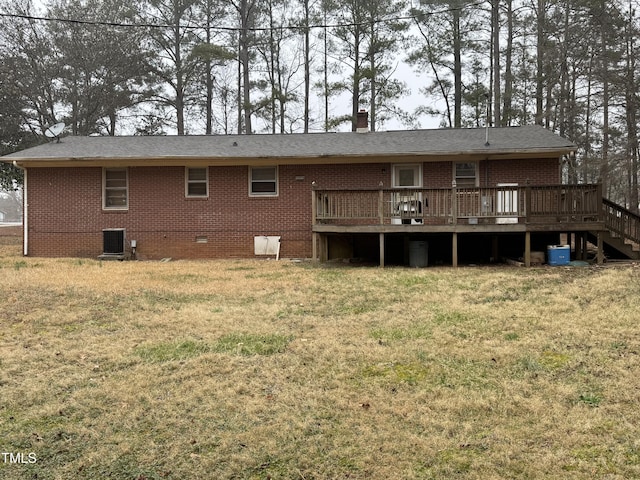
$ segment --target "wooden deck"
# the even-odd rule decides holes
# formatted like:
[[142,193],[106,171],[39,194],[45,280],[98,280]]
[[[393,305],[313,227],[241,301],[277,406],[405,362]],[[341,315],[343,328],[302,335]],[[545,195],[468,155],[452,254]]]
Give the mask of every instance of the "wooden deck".
[[[322,240],[321,235],[356,233],[380,234],[380,262],[384,265],[384,235],[390,233],[422,234],[435,233],[452,233],[453,264],[457,265],[457,234],[474,233],[514,233],[523,232],[525,236],[525,263],[531,263],[528,258],[531,232],[593,232],[597,235],[607,230],[605,223],[606,211],[603,207],[602,187],[598,184],[587,185],[511,186],[467,188],[433,189],[424,188],[360,190],[336,190],[314,189],[312,193],[312,212],[314,239],[314,258],[317,258],[317,242]],[[600,251],[602,242],[598,241]]]
[[429,231],[453,231],[465,226],[480,227],[489,231],[522,231],[533,228],[566,230],[566,224],[573,225],[583,229],[585,224],[595,225],[603,223],[602,193],[600,185],[563,185],[559,186],[510,186],[490,188],[342,190],[313,190],[312,214],[314,221],[314,231],[342,231],[341,227],[348,227],[356,231],[384,231],[387,227],[396,232],[399,228]]

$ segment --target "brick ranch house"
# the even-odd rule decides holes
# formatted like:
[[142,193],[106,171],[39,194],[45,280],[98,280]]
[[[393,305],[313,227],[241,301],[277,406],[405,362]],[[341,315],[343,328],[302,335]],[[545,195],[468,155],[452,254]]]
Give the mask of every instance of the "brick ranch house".
[[531,253],[557,243],[561,232],[575,234],[576,257],[583,257],[589,235],[599,248],[599,260],[610,231],[605,223],[600,185],[562,185],[561,161],[576,150],[574,144],[538,126],[487,129],[449,129],[378,132],[323,133],[279,135],[68,137],[2,157],[24,170],[24,256],[52,256],[163,259],[252,257],[266,253],[323,260],[348,257],[368,259],[382,264],[411,264],[412,246],[428,249],[429,265],[487,261],[505,256],[520,257],[530,265]]

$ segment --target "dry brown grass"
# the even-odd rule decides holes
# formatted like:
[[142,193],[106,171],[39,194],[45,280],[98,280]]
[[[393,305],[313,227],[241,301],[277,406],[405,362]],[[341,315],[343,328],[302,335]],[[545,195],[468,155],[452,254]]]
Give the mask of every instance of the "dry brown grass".
[[15,479],[355,479],[640,478],[639,343],[638,334],[640,270],[633,268],[430,268],[421,270],[335,267],[268,261],[99,262],[90,260],[23,258],[17,245],[0,245],[0,447],[3,452],[36,453],[36,464],[0,464],[0,478]]

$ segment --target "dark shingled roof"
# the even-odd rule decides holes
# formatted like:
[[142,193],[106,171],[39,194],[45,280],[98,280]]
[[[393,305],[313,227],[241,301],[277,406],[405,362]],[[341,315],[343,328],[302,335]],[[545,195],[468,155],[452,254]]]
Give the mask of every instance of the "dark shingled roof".
[[542,157],[559,156],[575,150],[575,144],[539,126],[489,128],[489,146],[485,141],[485,128],[469,129],[442,129],[357,133],[320,133],[277,135],[258,134],[250,135],[170,136],[121,136],[109,137],[99,136],[83,137],[69,136],[61,138],[60,143],[52,142],[4,156],[3,161],[17,161],[27,166],[30,161],[94,160],[111,159],[115,160],[172,159],[222,159],[241,162],[248,159],[313,159],[324,158],[328,164],[335,157],[358,157],[362,160],[367,157],[424,155],[429,156],[457,155],[488,156],[515,156],[520,153],[527,154],[538,154]]

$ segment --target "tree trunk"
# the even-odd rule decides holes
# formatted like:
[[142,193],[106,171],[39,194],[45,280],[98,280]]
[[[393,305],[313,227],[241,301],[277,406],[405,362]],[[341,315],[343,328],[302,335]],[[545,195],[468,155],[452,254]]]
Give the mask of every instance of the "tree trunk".
[[175,102],[177,135],[185,135],[184,110],[184,73],[181,49],[180,19],[182,14],[179,10],[178,2],[174,2],[174,12],[173,19],[175,23],[172,27],[174,36],[173,42],[176,77],[176,82],[175,91],[176,95]]
[[591,130],[591,126],[592,100],[591,96],[593,79],[593,74],[594,52],[592,47],[588,50],[590,54],[587,72],[587,88],[586,95],[585,118],[584,151],[585,150],[582,168],[583,168],[583,181],[588,184],[591,181],[589,173],[592,147]]
[[242,134],[244,130],[243,109],[242,79],[242,56],[241,39],[241,34],[239,31],[238,38],[238,52],[237,75],[237,95],[236,99],[237,105],[237,133]]
[[627,137],[627,152],[629,168],[629,181],[628,189],[629,207],[634,213],[638,213],[640,208],[639,202],[638,179],[638,157],[639,149],[637,112],[638,110],[636,72],[636,64],[635,59],[636,54],[634,40],[633,10],[630,3],[628,24],[626,25],[625,46],[625,63],[626,75],[625,88]]
[[605,15],[606,9],[606,2],[603,0],[601,5],[602,9],[602,21],[600,33],[601,50],[600,57],[600,71],[602,79],[603,124],[602,127],[602,155],[600,169],[600,180],[603,185],[603,190],[609,197],[609,143],[610,139],[609,116],[610,87],[608,75],[609,64],[608,57],[607,32]]
[[545,39],[546,38],[545,25],[546,7],[545,0],[537,0],[537,7],[536,12],[537,18],[536,29],[537,33],[536,58],[536,87],[535,91],[536,101],[535,123],[541,125],[544,123],[543,100],[544,82],[545,78],[544,71],[544,60],[546,44]]
[[454,127],[459,129],[462,125],[462,69],[461,54],[462,44],[460,18],[460,11],[457,7],[452,10],[453,26],[453,42],[454,64]]
[[323,41],[323,67],[324,76],[323,80],[324,84],[323,92],[324,102],[324,128],[325,132],[329,131],[329,92],[328,69],[328,39],[327,16],[327,6],[325,2],[323,2],[323,13],[324,21],[323,34],[324,32]]
[[238,7],[238,11],[240,18],[239,47],[239,56],[242,78],[242,88],[241,111],[244,115],[244,133],[249,134],[253,133],[252,128],[252,107],[250,97],[251,91],[249,65],[250,61],[249,50],[249,40],[248,35],[250,24],[250,17],[253,4],[249,4],[248,0],[240,0]]
[[502,119],[501,126],[511,126],[512,117],[513,76],[512,67],[512,63],[514,27],[514,16],[512,0],[506,0],[507,10],[507,43],[505,53],[505,64],[504,89]]
[[[206,76],[206,104],[205,108],[206,122],[205,132],[207,136],[212,134],[212,123],[213,111],[212,107],[213,99],[213,86],[212,63],[210,58],[208,55],[205,62]],[[207,45],[211,45],[211,19],[212,15],[211,8],[211,2],[207,0],[206,9],[206,41]]]
[[309,0],[303,0],[304,22],[305,27],[304,32],[304,125],[303,132],[308,134],[310,123],[310,67],[311,63],[310,54],[310,28],[309,30],[310,17]]
[[493,115],[494,119],[493,123],[496,127],[502,125],[501,116],[501,97],[500,78],[501,74],[500,59],[500,25],[499,4],[499,0],[492,0],[491,4],[492,8],[492,27],[493,69]]
[[377,76],[375,52],[376,37],[375,28],[375,19],[371,17],[369,26],[370,30],[369,60],[370,66],[370,100],[369,123],[369,127],[372,133],[376,131],[376,104],[377,100],[376,97],[377,93],[376,86]]
[[354,42],[353,46],[354,50],[354,60],[352,86],[352,131],[356,131],[357,125],[357,114],[359,110],[360,90],[360,82],[361,78],[360,67],[360,42],[361,38],[359,26],[356,26],[354,32]]

